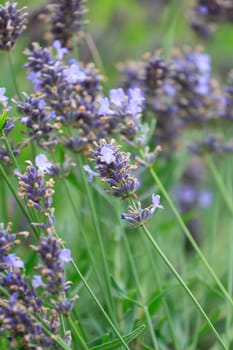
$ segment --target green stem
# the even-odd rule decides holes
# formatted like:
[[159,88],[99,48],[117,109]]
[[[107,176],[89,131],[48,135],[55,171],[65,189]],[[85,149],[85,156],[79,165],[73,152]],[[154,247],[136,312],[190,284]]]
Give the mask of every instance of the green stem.
[[176,332],[174,328],[173,323],[172,317],[170,313],[169,307],[165,296],[163,296],[163,290],[161,286],[161,283],[159,273],[157,266],[154,266],[154,260],[152,256],[152,253],[149,246],[148,245],[148,241],[144,241],[146,240],[142,241],[144,242],[148,257],[149,257],[155,280],[156,283],[158,287],[159,292],[162,297],[161,296],[162,303],[167,319],[168,325],[170,329],[172,339],[175,350],[180,350],[180,346],[178,343],[176,335]]
[[6,187],[4,183],[1,183],[1,196],[2,212],[2,221],[5,223],[9,222],[8,221],[8,204],[6,192]]
[[135,281],[138,292],[140,298],[142,303],[142,307],[144,311],[149,330],[154,347],[155,350],[157,350],[160,348],[159,347],[155,334],[153,327],[152,321],[150,315],[148,311],[148,308],[143,299],[143,297],[141,289],[137,271],[135,267],[135,266],[129,243],[126,234],[123,234],[123,238],[126,249],[126,252],[129,259],[132,271]]
[[150,172],[152,176],[157,184],[161,192],[165,198],[174,214],[180,226],[196,252],[211,276],[222,292],[225,297],[231,305],[232,307],[233,305],[233,301],[231,297],[211,267],[203,254],[186,226],[181,216],[174,205],[168,193],[157,175],[154,170],[155,169],[150,168]]
[[233,203],[231,199],[230,199],[224,183],[221,177],[217,168],[212,159],[209,155],[205,155],[205,159],[209,169],[210,170],[215,181],[224,200],[226,205],[231,213],[232,215],[233,213]]
[[68,321],[69,323],[72,331],[81,346],[82,349],[87,350],[89,349],[82,337],[73,321],[70,316],[68,319]]
[[226,346],[210,320],[198,301],[193,294],[179,274],[177,272],[171,263],[160,248],[152,236],[149,230],[143,224],[143,229],[148,239],[152,244],[156,251],[160,256],[168,267],[179,282],[186,292],[190,297],[202,315],[205,319],[209,326],[212,330],[221,345],[223,349],[227,350]]
[[17,160],[12,150],[12,148],[4,131],[2,131],[3,140],[6,148],[13,162],[14,166],[18,169],[20,168]]
[[84,174],[82,161],[80,159],[79,161],[80,171],[82,177],[89,202],[90,207],[97,236],[97,238],[100,250],[100,254],[104,271],[104,275],[106,286],[106,290],[108,298],[106,300],[108,305],[109,311],[114,322],[116,324],[114,309],[114,305],[111,292],[110,276],[110,272],[108,267],[106,254],[103,240],[102,235],[99,224],[99,220],[98,220],[95,206],[90,188],[87,183],[87,180]]
[[106,291],[104,287],[102,285],[101,277],[99,273],[98,269],[96,265],[96,259],[93,254],[93,249],[90,244],[86,234],[82,226],[80,214],[80,210],[79,209],[75,204],[71,195],[69,186],[66,182],[66,180],[64,180],[63,183],[65,187],[67,196],[68,196],[71,206],[76,218],[77,218],[79,223],[81,235],[82,235],[82,238],[85,242],[87,248],[88,254],[89,254],[93,269],[94,269],[98,282],[102,290],[103,294],[104,296],[106,292]]
[[12,60],[11,54],[9,50],[8,53],[8,59],[10,67],[13,83],[16,93],[20,101],[22,99],[19,91],[18,84],[16,78],[16,76],[13,63]]
[[[87,282],[76,264],[73,259],[71,259],[71,263],[74,269],[83,283],[86,288],[91,296],[92,297],[99,308],[110,325],[115,333],[117,335],[125,349],[130,350],[123,338],[108,315],[105,311],[98,299],[95,295],[94,293]],[[61,246],[64,249],[67,247],[62,243],[61,238],[57,233],[58,232],[54,232],[58,240],[59,239]]]

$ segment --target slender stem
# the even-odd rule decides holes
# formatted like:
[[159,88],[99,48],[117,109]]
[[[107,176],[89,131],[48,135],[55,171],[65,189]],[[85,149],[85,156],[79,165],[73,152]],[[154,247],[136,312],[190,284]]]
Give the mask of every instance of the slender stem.
[[13,162],[14,166],[18,169],[20,168],[17,160],[13,152],[12,148],[4,131],[0,132],[2,133],[4,143],[7,150]]
[[152,341],[154,346],[154,349],[157,350],[159,349],[159,347],[155,334],[153,327],[152,321],[149,313],[147,305],[146,306],[143,299],[143,295],[141,289],[137,271],[135,267],[135,266],[131,250],[128,240],[127,235],[125,234],[123,234],[123,238],[126,250],[127,255],[129,259],[132,271],[135,281],[138,292],[140,298],[142,303],[142,307],[144,311]]
[[[76,271],[79,277],[88,291],[91,296],[94,300],[106,319],[118,337],[125,348],[125,349],[130,350],[123,338],[108,315],[105,311],[98,299],[95,295],[88,283],[86,281],[84,277],[73,259],[71,259],[71,262],[75,271]],[[56,237],[60,240],[61,240],[61,238],[57,233],[56,231],[55,233]],[[61,244],[62,248],[66,248],[62,241],[61,242]]]
[[167,318],[168,325],[170,329],[171,334],[173,343],[175,350],[180,350],[180,346],[178,343],[176,335],[176,332],[174,328],[173,323],[172,317],[170,313],[169,307],[165,296],[163,296],[163,292],[160,279],[158,267],[154,266],[154,260],[152,256],[152,253],[149,246],[148,245],[149,242],[145,240],[143,240],[147,253],[148,256],[150,260],[156,284],[157,284],[159,292],[162,296],[161,298],[163,307]]
[[99,220],[98,220],[95,206],[90,188],[87,183],[87,180],[84,174],[82,161],[80,159],[79,163],[83,181],[89,202],[90,207],[96,232],[99,246],[100,250],[100,254],[104,271],[104,275],[106,286],[107,293],[108,297],[107,300],[109,311],[114,322],[116,324],[114,309],[114,305],[112,297],[110,279],[110,273],[107,262],[107,258],[103,240],[102,235],[99,224]]
[[63,183],[65,187],[67,196],[68,196],[72,209],[75,215],[78,219],[79,224],[80,226],[80,230],[82,237],[82,238],[85,242],[87,249],[92,265],[93,268],[96,274],[97,279],[99,284],[102,289],[103,295],[107,292],[106,291],[104,287],[102,286],[101,277],[99,273],[98,269],[96,265],[96,260],[92,252],[93,252],[93,248],[91,246],[82,226],[80,215],[80,211],[78,207],[75,204],[71,195],[69,186],[66,181],[65,179],[63,182]]
[[104,65],[101,58],[101,57],[93,39],[91,35],[87,33],[86,32],[84,37],[88,46],[92,56],[95,62],[99,68],[102,72],[104,75],[105,73]]
[[[232,295],[233,289],[233,246],[233,227],[232,225],[229,235],[229,262],[228,264],[229,268],[228,277],[228,291],[230,295]],[[226,314],[227,312],[226,319],[226,329],[227,339],[230,347],[231,338],[232,340],[231,330],[232,316],[232,312],[226,304]]]
[[87,350],[89,349],[82,337],[79,331],[73,321],[71,317],[70,318],[69,316],[68,321],[71,327],[72,332],[74,333],[76,338],[79,342],[82,348],[82,349]]
[[4,183],[2,183],[1,186],[1,196],[2,212],[2,221],[6,223],[8,222],[8,204],[6,192],[6,187]]
[[200,304],[191,291],[187,285],[181,277],[177,272],[171,263],[160,248],[152,236],[149,230],[143,224],[143,229],[147,237],[152,244],[156,251],[160,256],[168,267],[179,282],[186,292],[191,298],[193,302],[196,306],[202,315],[205,319],[209,326],[212,330],[221,345],[223,349],[227,350],[227,348],[219,334],[205,312]]
[[196,252],[199,256],[204,265],[223,294],[230,304],[233,306],[233,301],[231,297],[217,276],[211,267],[203,254],[195,241],[192,236],[184,222],[181,216],[174,205],[168,193],[157,175],[154,170],[154,169],[150,168],[150,172],[152,176],[157,184],[161,192],[167,201],[180,226]]
[[13,63],[12,60],[11,54],[9,50],[8,53],[8,59],[10,67],[13,83],[16,93],[20,101],[22,99],[19,91],[18,84],[16,78],[16,76]]
[[211,172],[214,179],[225,202],[225,203],[232,215],[233,213],[233,203],[231,199],[230,197],[229,199],[229,194],[221,177],[217,168],[212,159],[209,155],[205,155],[205,159],[209,169]]

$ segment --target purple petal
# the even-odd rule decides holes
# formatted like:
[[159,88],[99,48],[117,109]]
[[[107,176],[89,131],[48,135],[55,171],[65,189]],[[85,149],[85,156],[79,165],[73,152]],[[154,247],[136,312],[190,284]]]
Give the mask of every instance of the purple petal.
[[99,176],[99,174],[95,172],[91,169],[89,165],[84,165],[83,168],[88,174],[88,181],[91,182],[92,182],[94,176]]
[[32,284],[35,289],[41,286],[44,286],[44,284],[41,276],[39,275],[34,275],[32,280]]
[[61,251],[59,255],[60,260],[65,263],[67,263],[71,261],[72,260],[71,256],[71,252],[70,249],[65,249],[61,250]]

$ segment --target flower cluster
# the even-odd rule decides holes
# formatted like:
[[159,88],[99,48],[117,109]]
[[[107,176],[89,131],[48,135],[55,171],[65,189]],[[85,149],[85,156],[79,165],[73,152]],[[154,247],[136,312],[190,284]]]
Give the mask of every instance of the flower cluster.
[[[140,186],[140,183],[138,179],[132,176],[131,172],[137,168],[137,164],[130,164],[130,153],[126,152],[120,151],[120,146],[115,144],[114,139],[108,144],[103,138],[98,144],[94,143],[96,149],[91,151],[91,160],[96,163],[95,170],[94,172],[89,165],[84,165],[84,169],[89,175],[88,180],[92,181],[93,177],[96,176],[100,177],[102,182],[110,184],[111,190],[106,189],[106,191],[111,193],[112,195],[123,199],[136,197],[136,192]],[[162,208],[159,204],[160,196],[152,194],[152,205],[144,209],[140,208],[142,203],[138,202],[138,208],[129,207],[129,213],[125,213],[121,215],[121,218],[138,225],[144,225],[153,214],[156,208]]]
[[46,210],[50,208],[52,203],[52,196],[54,192],[53,188],[54,182],[52,178],[45,182],[45,172],[39,170],[29,161],[26,162],[29,164],[24,174],[22,174],[17,170],[15,170],[15,174],[18,178],[19,182],[19,189],[18,194],[21,199],[25,198],[27,201],[27,205],[34,208],[39,211]]
[[43,305],[43,300],[37,296],[35,290],[31,287],[21,271],[24,267],[24,262],[13,253],[9,253],[15,244],[20,242],[16,238],[16,234],[11,234],[11,225],[9,225],[5,228],[1,223],[0,228],[0,284],[1,288],[0,297],[0,322],[1,328],[0,333],[10,335],[10,344],[11,348],[15,347],[32,348],[37,348],[38,345],[45,347],[49,349],[53,342],[43,331],[42,325],[37,317],[41,313],[46,314],[46,309]]
[[132,224],[141,226],[147,224],[148,219],[150,219],[154,213],[157,207],[158,208],[163,208],[163,206],[159,204],[160,202],[160,196],[158,195],[153,194],[152,197],[152,204],[146,208],[142,208],[140,202],[138,202],[138,207],[136,208],[131,207],[133,206],[129,206],[128,211],[128,213],[122,213],[121,215],[121,219],[123,219],[131,223]]
[[138,167],[135,165],[130,165],[130,153],[120,151],[120,146],[116,146],[113,140],[109,144],[103,139],[98,143],[100,144],[95,143],[96,149],[91,151],[91,160],[96,163],[95,169],[99,172],[96,173],[91,170],[89,166],[84,166],[84,168],[89,174],[89,180],[92,180],[92,177],[97,175],[101,177],[101,181],[106,182],[111,186],[111,190],[106,190],[114,195],[114,196],[124,198],[135,197],[135,191],[139,188],[140,184],[137,178],[135,178],[131,175],[131,171],[136,169]]
[[231,1],[225,1],[211,0],[213,1],[205,0],[197,0],[197,4],[193,9],[191,20],[191,24],[194,31],[202,37],[207,38],[212,34],[216,27],[216,23],[221,22],[228,22],[233,23],[233,5]]
[[132,140],[137,135],[140,130],[141,126],[139,119],[143,107],[144,97],[141,92],[139,88],[129,88],[126,95],[122,88],[110,90],[109,94],[109,98],[105,97],[101,97],[98,102],[99,102],[98,116],[99,114],[102,120],[104,120],[105,124],[108,123],[106,130],[110,133],[114,133],[122,135],[126,140]]
[[84,5],[85,0],[49,0],[49,4],[48,7],[49,13],[47,17],[47,21],[51,26],[51,31],[53,36],[53,40],[59,40],[62,44],[62,46],[71,49],[72,45],[71,40],[74,35],[76,36],[81,31],[83,23],[84,23],[83,16],[87,11]]
[[27,19],[27,14],[24,7],[20,9],[17,9],[17,3],[7,2],[4,6],[0,4],[0,50],[9,51],[14,46],[17,39],[19,37],[26,27]]
[[132,87],[140,87],[145,96],[146,100],[144,111],[144,118],[148,120],[155,116],[157,120],[156,124],[155,137],[156,143],[162,146],[165,154],[179,146],[180,132],[195,127],[199,127],[204,124],[212,125],[224,117],[226,104],[223,94],[223,90],[216,80],[212,77],[210,56],[200,51],[190,52],[188,49],[183,52],[176,50],[171,54],[171,58],[167,60],[162,59],[159,54],[151,55],[146,55],[144,61],[129,63],[125,65],[121,65],[120,69],[124,75],[123,86],[127,88]]
[[38,254],[42,263],[38,265],[34,268],[42,273],[39,275],[34,275],[32,283],[35,289],[36,288],[42,287],[46,293],[46,294],[51,295],[50,300],[53,304],[58,313],[68,316],[68,315],[72,309],[74,303],[74,299],[67,300],[66,293],[69,288],[69,283],[67,283],[64,268],[65,264],[71,261],[71,253],[69,249],[61,249],[61,245],[59,240],[55,236],[50,234],[49,236],[45,237],[40,237],[39,246],[32,246],[32,249],[36,251]]

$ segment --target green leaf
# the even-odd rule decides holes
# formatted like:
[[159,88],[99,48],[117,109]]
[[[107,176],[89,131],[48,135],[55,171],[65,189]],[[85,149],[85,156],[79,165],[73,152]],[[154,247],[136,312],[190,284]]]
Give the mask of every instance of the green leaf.
[[4,110],[1,115],[0,118],[0,132],[2,130],[5,124],[6,119],[7,115],[7,112],[9,111],[5,110]]
[[[90,350],[107,350],[118,349],[120,345],[121,347],[121,342],[118,338],[114,340],[101,345],[90,348]],[[141,325],[133,331],[127,335],[122,337],[123,338],[127,344],[128,343],[132,341],[136,338],[144,331],[145,327],[145,325]]]

